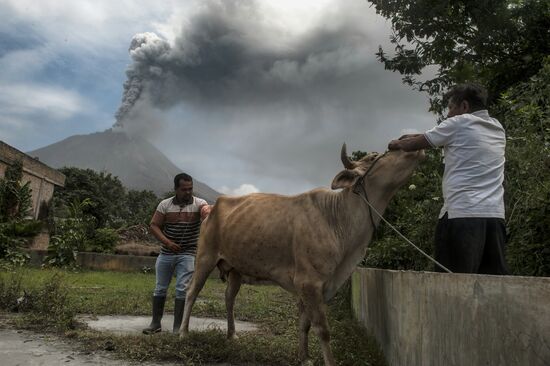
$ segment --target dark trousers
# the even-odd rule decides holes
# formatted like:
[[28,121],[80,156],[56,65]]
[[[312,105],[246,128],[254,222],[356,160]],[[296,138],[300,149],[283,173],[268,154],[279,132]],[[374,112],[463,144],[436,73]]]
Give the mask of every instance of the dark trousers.
[[[473,273],[503,275],[508,274],[505,258],[506,234],[504,220],[499,218],[459,218],[449,219],[447,214],[438,221],[435,236],[435,259],[453,272],[462,273]],[[435,270],[439,272],[444,271],[436,265]]]

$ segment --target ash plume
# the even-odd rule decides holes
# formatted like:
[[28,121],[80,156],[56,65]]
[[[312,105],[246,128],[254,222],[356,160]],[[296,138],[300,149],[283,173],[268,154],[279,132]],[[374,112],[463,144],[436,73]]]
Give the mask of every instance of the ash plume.
[[131,42],[130,51],[132,63],[128,68],[123,102],[117,114],[116,126],[122,126],[126,132],[158,143],[166,153],[188,169],[208,175],[208,180],[217,182],[217,187],[252,183],[263,191],[277,191],[296,192],[331,181],[335,170],[341,169],[338,158],[341,141],[358,149],[383,151],[389,141],[405,128],[427,129],[431,125],[424,97],[402,85],[399,75],[388,73],[376,59],[375,54],[381,41],[387,40],[390,29],[383,18],[370,11],[367,3],[354,0],[328,0],[311,9],[318,2],[299,3],[305,10],[299,14],[275,2],[247,0],[199,0],[193,10],[172,18],[171,25],[177,23],[180,30],[168,40],[151,33],[136,34]]
[[161,66],[162,60],[168,57],[171,48],[168,42],[162,39],[153,33],[141,33],[134,36],[131,42],[129,50],[130,55],[133,61],[132,65],[126,70],[127,79],[124,84],[123,99],[121,105],[115,115],[116,121],[113,127],[124,127],[124,121],[133,107],[140,98],[142,94],[146,84],[162,76],[163,70]]
[[[127,80],[124,84],[123,101],[116,114],[115,126],[126,127],[133,122],[128,114],[147,92],[151,105],[162,110],[181,103],[197,106],[209,105],[213,108],[223,108],[227,106],[259,106],[277,103],[286,103],[306,105],[316,104],[325,87],[343,80],[365,66],[366,50],[361,44],[365,39],[364,29],[357,29],[356,25],[347,18],[331,19],[331,27],[326,27],[323,20],[299,37],[290,37],[281,26],[274,26],[269,16],[259,11],[257,1],[244,2],[208,1],[197,14],[193,15],[172,44],[153,33],[141,33],[133,37],[129,50],[132,61],[126,72]],[[304,91],[310,88],[318,89],[309,96]]]

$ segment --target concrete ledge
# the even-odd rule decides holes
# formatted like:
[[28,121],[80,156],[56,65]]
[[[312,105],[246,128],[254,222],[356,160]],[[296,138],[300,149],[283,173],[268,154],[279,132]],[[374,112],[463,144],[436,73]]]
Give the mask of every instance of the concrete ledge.
[[[157,256],[141,256],[129,255],[111,254],[88,252],[78,252],[76,260],[76,264],[84,269],[129,272],[141,271],[145,268],[149,268],[154,273]],[[47,250],[27,250],[30,257],[29,263],[31,266],[40,267],[47,255]],[[220,278],[219,270],[216,267],[211,273],[209,278]],[[271,284],[267,282],[250,282],[242,281],[246,283],[263,284]]]
[[83,268],[97,270],[106,270],[126,272],[139,271],[145,268],[155,269],[156,257],[146,256],[119,255],[113,254],[79,252],[76,260],[77,264]]
[[356,317],[378,340],[390,366],[486,365],[522,365],[537,366],[550,365],[550,278],[430,273],[359,268],[352,274],[352,308]]
[[[100,253],[84,252],[79,252],[77,255],[76,262],[81,268],[96,270],[108,270],[125,272],[140,271],[146,267],[150,268],[154,271],[155,264],[156,260],[156,256],[144,256],[122,255]],[[41,266],[47,254],[47,250],[29,250],[30,260],[29,264],[32,266]]]

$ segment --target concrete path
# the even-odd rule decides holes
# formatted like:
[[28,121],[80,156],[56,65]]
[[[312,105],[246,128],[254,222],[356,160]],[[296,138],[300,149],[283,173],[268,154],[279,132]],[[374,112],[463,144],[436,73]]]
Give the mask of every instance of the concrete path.
[[[85,366],[151,366],[159,364],[144,362],[138,363],[111,358],[108,352],[85,353],[74,350],[70,343],[51,335],[44,335],[28,331],[0,327],[0,366],[56,366],[60,365]],[[151,318],[140,316],[79,316],[78,319],[86,323],[93,329],[120,334],[141,333],[142,329],[149,324]],[[190,330],[219,329],[225,332],[227,325],[226,320],[205,318],[196,318],[192,317],[190,323]],[[252,323],[236,321],[236,331],[256,331],[257,327]],[[172,331],[173,315],[168,314],[163,317],[162,326],[165,332]],[[177,363],[162,363],[162,366],[175,366]],[[209,366],[231,366],[228,364],[222,363]]]
[[[64,342],[55,337],[38,334],[31,332],[12,329],[0,329],[0,364],[3,366],[56,366],[60,365],[77,366],[131,366],[144,365],[151,366],[155,364],[151,363],[135,363],[122,360],[118,360],[108,357],[107,352],[82,353],[73,350],[70,344]],[[177,364],[169,363],[163,363],[162,366],[174,366]]]
[[[139,316],[79,316],[78,320],[85,322],[92,329],[100,331],[106,331],[118,334],[124,334],[141,333],[143,328],[147,327],[151,321],[151,317]],[[227,321],[223,319],[203,318],[199,318],[191,317],[189,326],[191,330],[196,330],[219,329],[225,332],[227,329]],[[258,329],[256,325],[250,322],[236,321],[235,324],[237,334],[243,331],[257,331]],[[161,323],[163,332],[171,332],[173,324],[173,315],[168,314],[164,315]]]
[[[182,366],[182,363],[156,362],[135,362],[111,358],[108,352],[98,352],[88,353],[75,351],[70,344],[54,336],[40,334],[27,331],[12,329],[0,328],[0,365],[5,366],[57,366],[61,365],[74,366]],[[217,363],[215,364],[206,364],[203,366],[240,366],[227,363]]]

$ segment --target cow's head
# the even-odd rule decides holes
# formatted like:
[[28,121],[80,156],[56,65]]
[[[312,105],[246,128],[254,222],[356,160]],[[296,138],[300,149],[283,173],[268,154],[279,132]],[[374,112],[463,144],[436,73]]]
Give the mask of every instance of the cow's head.
[[358,180],[368,172],[364,180],[364,184],[372,188],[378,188],[387,191],[393,191],[400,187],[407,181],[418,164],[425,156],[424,151],[412,152],[406,152],[399,150],[391,151],[381,155],[374,153],[369,154],[357,161],[352,161],[347,155],[346,148],[346,144],[343,144],[341,152],[341,158],[345,169],[335,176],[331,186],[334,189],[352,187],[356,184]]

